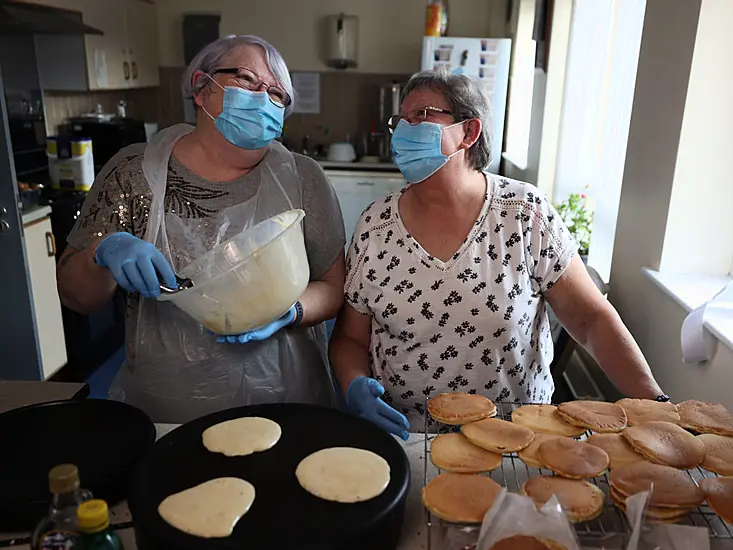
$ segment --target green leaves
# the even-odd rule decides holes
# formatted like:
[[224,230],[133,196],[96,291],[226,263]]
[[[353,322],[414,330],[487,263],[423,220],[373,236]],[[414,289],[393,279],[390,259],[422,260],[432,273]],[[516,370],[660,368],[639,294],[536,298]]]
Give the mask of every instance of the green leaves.
[[588,208],[586,195],[579,193],[571,193],[565,201],[555,207],[557,211],[567,226],[570,232],[578,243],[580,255],[587,255],[589,250],[593,219],[593,214]]

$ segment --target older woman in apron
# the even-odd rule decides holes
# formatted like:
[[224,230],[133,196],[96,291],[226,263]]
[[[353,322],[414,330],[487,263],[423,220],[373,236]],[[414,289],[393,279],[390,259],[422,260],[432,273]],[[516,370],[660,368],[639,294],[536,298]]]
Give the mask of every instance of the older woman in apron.
[[[183,89],[196,105],[197,126],[180,124],[159,132],[149,144],[134,145],[121,150],[98,175],[59,263],[58,280],[61,299],[70,308],[85,314],[100,309],[120,289],[126,292],[126,361],[111,387],[110,396],[142,408],[157,422],[183,422],[227,407],[270,402],[302,402],[334,405],[334,392],[326,356],[326,333],[323,322],[335,315],[341,306],[344,277],[344,231],[339,205],[325,174],[314,161],[288,151],[274,139],[280,136],[284,119],[293,109],[293,90],[286,64],[278,51],[266,41],[252,36],[228,36],[205,47],[192,62],[184,76]],[[286,315],[264,328],[234,337],[218,338],[171,304],[154,300],[159,293],[159,279],[174,284],[174,274],[221,242],[267,218],[296,207],[305,210],[304,231],[311,281],[301,299]]]

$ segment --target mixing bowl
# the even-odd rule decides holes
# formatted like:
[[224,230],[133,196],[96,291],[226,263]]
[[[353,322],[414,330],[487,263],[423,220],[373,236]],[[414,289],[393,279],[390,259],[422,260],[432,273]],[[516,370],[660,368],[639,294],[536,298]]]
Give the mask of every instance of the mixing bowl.
[[192,288],[168,295],[161,295],[158,300],[171,302],[216,334],[225,335],[239,334],[265,325],[285,314],[300,297],[308,284],[310,276],[301,223],[305,213],[301,210],[292,210],[272,217],[244,231],[213,249],[201,258],[180,270],[180,275],[191,279],[195,283]]

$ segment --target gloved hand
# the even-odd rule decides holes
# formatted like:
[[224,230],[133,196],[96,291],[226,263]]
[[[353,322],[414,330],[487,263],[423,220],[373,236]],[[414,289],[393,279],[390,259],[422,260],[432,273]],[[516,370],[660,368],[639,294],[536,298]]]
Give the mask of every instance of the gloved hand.
[[102,240],[97,247],[95,254],[95,260],[98,265],[109,270],[119,286],[131,293],[136,291],[146,298],[157,298],[160,294],[160,278],[164,281],[167,286],[174,288],[177,284],[173,269],[160,251],[151,243],[142,240],[126,232],[118,232],[109,235]]
[[381,398],[385,391],[383,386],[376,379],[360,376],[350,383],[346,393],[346,403],[348,408],[358,415],[371,421],[384,430],[397,436],[406,441],[409,436],[408,432],[410,425],[406,417],[387,404]]
[[264,327],[237,335],[221,336],[217,336],[217,342],[239,343],[243,344],[252,341],[259,341],[268,339],[281,329],[294,323],[296,319],[296,309],[294,304],[283,316]]

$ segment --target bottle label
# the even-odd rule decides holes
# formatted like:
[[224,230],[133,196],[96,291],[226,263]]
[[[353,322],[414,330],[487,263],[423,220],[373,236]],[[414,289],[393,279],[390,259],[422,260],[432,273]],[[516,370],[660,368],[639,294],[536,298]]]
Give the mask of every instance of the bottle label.
[[43,534],[40,538],[38,548],[40,550],[71,550],[77,538],[74,533],[65,531],[53,531]]

